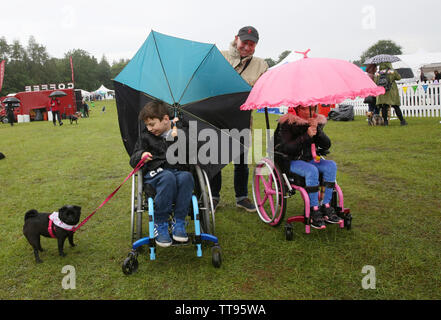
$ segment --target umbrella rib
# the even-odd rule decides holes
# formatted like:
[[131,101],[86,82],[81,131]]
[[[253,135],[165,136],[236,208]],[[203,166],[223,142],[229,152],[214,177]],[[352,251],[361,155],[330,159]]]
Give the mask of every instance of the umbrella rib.
[[174,103],[176,102],[174,98],[173,93],[170,86],[167,75],[165,71],[165,70],[161,57],[157,44],[156,38],[154,32],[152,32],[153,37],[156,49],[156,51],[157,51],[161,66],[162,69],[168,86],[172,99]]
[[189,86],[195,75],[202,65],[207,58],[213,50],[214,46],[215,47],[214,43],[211,48],[204,58],[200,63],[198,67],[196,69],[192,76],[188,82],[187,85],[184,90],[178,102],[178,106],[179,105]]

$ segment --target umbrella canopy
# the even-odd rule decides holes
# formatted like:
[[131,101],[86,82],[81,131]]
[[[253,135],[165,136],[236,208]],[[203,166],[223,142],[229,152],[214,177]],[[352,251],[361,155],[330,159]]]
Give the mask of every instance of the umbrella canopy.
[[277,68],[268,71],[261,76],[253,88],[245,104],[241,105],[241,110],[247,110],[258,109],[268,107],[278,107],[282,105],[290,107],[305,106],[314,106],[320,104],[324,105],[331,104],[337,104],[347,99],[363,98],[371,95],[376,96],[385,92],[383,87],[378,87],[361,68],[349,62],[337,59],[323,58],[309,58],[305,56],[303,59],[283,65]]
[[[228,130],[249,128],[251,112],[240,112],[239,106],[245,102],[251,88],[232,67],[219,51],[214,44],[201,43],[169,36],[152,31],[142,46],[128,64],[114,80],[119,122],[122,138],[128,154],[131,155],[143,124],[137,120],[139,112],[147,102],[154,100],[160,100],[168,104],[172,110],[178,110],[181,118],[187,121],[196,120],[198,125],[198,132],[206,128],[215,129],[220,138]],[[215,165],[207,169],[207,175],[212,176],[220,170],[223,165]]]
[[68,95],[64,92],[62,91],[58,91],[58,90],[53,92],[48,96],[52,98],[53,97],[62,97]]
[[4,99],[3,102],[3,103],[8,104],[19,104],[20,102],[20,100],[18,98],[14,97],[8,97]]
[[391,63],[396,62],[402,60],[398,57],[393,55],[381,54],[376,56],[375,56],[366,60],[364,63],[365,65],[370,64],[378,64],[386,62],[390,62]]

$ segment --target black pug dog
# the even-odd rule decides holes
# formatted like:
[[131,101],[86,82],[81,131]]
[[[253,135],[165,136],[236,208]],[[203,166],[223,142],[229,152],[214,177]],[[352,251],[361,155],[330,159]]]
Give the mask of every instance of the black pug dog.
[[40,234],[46,237],[57,238],[58,242],[58,250],[60,256],[66,256],[63,250],[65,239],[68,238],[71,246],[75,246],[73,239],[74,232],[69,230],[74,228],[79,223],[81,212],[81,207],[77,206],[66,205],[59,209],[58,213],[39,213],[37,210],[33,209],[26,212],[24,219],[23,233],[34,250],[35,259],[37,263],[41,263],[42,261],[39,256],[38,251],[43,251],[40,242]]

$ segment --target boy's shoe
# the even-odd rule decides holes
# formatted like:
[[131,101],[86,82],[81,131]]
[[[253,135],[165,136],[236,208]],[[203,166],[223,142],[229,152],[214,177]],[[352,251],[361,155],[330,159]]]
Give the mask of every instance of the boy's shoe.
[[185,220],[173,220],[172,225],[172,235],[174,240],[180,242],[187,242],[188,240],[188,236],[186,232],[186,224]]
[[327,207],[324,205],[322,205],[320,209],[321,212],[323,216],[325,222],[332,224],[336,224],[341,222],[342,219],[336,214],[334,208],[330,206],[328,207]]
[[326,227],[324,219],[321,212],[318,210],[314,210],[312,206],[310,211],[311,221],[311,227],[317,229],[325,229]]
[[164,223],[155,224],[154,235],[155,233],[156,244],[161,247],[168,247],[172,244],[172,240],[170,237],[169,230],[169,226],[168,222],[164,222]]
[[404,121],[401,121],[400,125],[401,123],[401,126],[409,125],[408,124],[406,121],[407,120],[402,120]]
[[247,198],[244,199],[236,203],[236,205],[237,207],[245,209],[248,212],[256,212],[256,208],[254,204]]

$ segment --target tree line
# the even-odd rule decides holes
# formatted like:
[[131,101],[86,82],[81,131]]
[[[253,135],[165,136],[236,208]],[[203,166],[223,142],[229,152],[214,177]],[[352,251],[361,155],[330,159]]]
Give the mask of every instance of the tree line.
[[[6,64],[3,86],[0,96],[4,96],[10,93],[14,93],[24,91],[26,86],[45,84],[54,84],[71,82],[71,76],[70,57],[72,57],[74,69],[75,88],[91,91],[98,89],[102,84],[110,89],[114,88],[112,81],[128,63],[130,59],[121,59],[110,64],[104,55],[101,57],[100,61],[83,49],[73,49],[64,54],[64,58],[55,58],[50,56],[47,51],[45,46],[37,43],[34,37],[30,35],[27,46],[23,46],[18,40],[15,40],[9,45],[4,37],[0,38],[0,61],[5,60]],[[365,59],[381,53],[392,54],[402,54],[401,47],[390,40],[380,40],[363,52],[359,60],[353,61],[357,65],[361,66]],[[271,68],[292,52],[287,50],[281,53],[276,61],[271,58],[264,59]]]
[[26,46],[22,45],[18,39],[9,44],[4,37],[0,38],[0,61],[5,60],[6,62],[3,86],[1,91],[0,96],[4,96],[10,93],[14,93],[24,91],[26,86],[45,84],[50,84],[67,83],[72,81],[70,62],[72,56],[74,71],[75,88],[91,91],[98,89],[102,84],[108,88],[113,90],[113,84],[112,80],[125,66],[129,61],[129,59],[121,59],[110,64],[104,55],[99,61],[93,56],[86,51],[81,49],[73,49],[64,54],[64,58],[55,58],[50,56],[47,51],[45,46],[36,42],[35,38],[31,36]]

